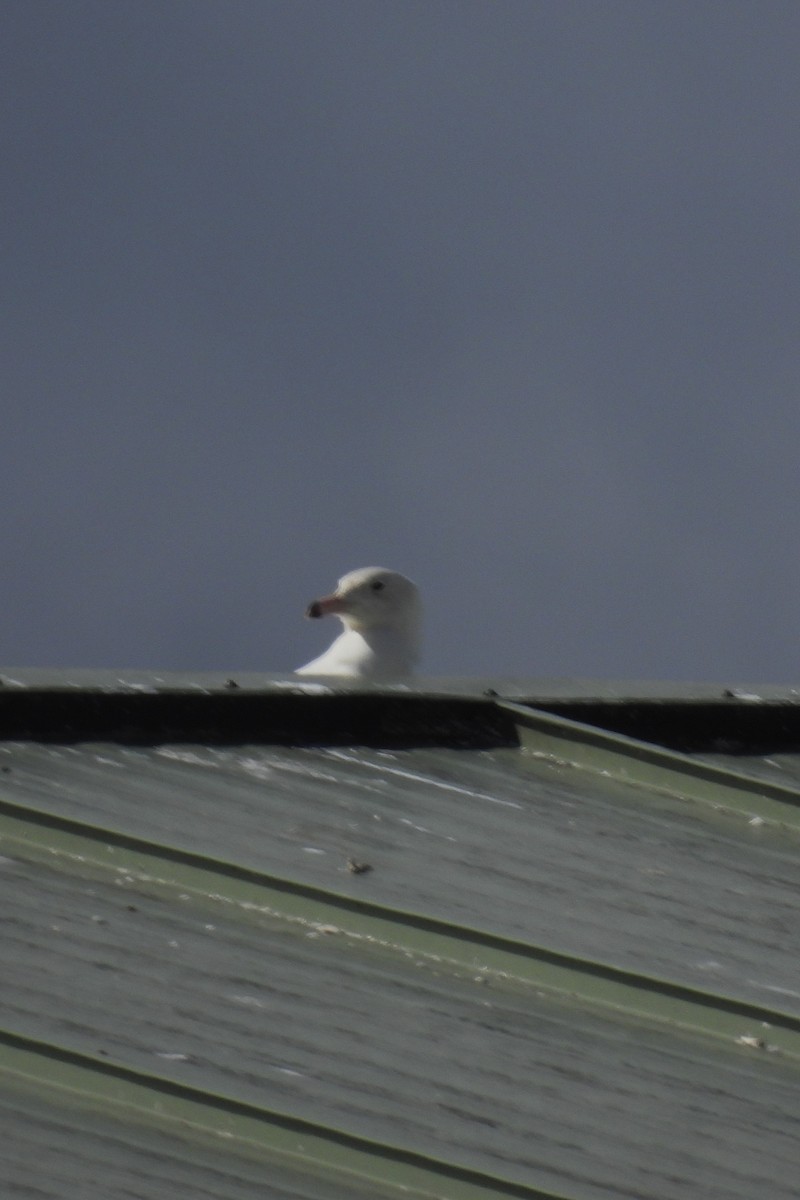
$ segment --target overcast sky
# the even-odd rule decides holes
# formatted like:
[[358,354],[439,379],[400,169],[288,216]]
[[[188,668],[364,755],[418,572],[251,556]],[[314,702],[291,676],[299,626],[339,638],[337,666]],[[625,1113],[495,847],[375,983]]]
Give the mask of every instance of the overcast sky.
[[0,662],[19,665],[287,671],[314,656],[337,629],[302,620],[304,605],[355,566],[387,565],[416,579],[427,603],[425,672],[432,675],[573,676],[800,683],[800,164],[800,4],[792,0],[8,0],[0,39],[4,285],[2,434],[3,590]]

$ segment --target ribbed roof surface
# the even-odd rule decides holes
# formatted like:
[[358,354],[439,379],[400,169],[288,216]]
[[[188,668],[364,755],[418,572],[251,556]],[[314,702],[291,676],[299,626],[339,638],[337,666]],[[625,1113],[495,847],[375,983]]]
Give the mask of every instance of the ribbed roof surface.
[[[774,1199],[796,1195],[800,1033],[797,750],[800,744],[800,708],[791,692],[686,690],[684,695],[581,686],[461,685],[409,690],[305,687],[286,681],[89,676],[44,678],[10,672],[0,692],[0,874],[6,978],[0,1044],[0,1180],[54,1199],[115,1195],[196,1197],[499,1196]],[[663,730],[662,746],[629,737],[641,725]],[[589,715],[620,731],[610,734],[575,717]]]

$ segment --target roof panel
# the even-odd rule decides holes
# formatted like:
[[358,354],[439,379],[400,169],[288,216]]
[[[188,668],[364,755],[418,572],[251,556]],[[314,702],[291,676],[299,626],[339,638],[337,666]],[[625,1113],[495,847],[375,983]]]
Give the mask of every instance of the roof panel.
[[[392,907],[408,907],[445,920],[701,987],[711,987],[760,1004],[781,994],[786,1010],[800,1014],[795,966],[800,956],[800,906],[796,846],[779,833],[742,822],[722,822],[673,798],[651,795],[601,777],[592,780],[564,763],[548,763],[513,751],[324,749],[188,746],[136,748],[101,745],[56,746],[7,743],[0,746],[6,797],[168,845],[205,853],[211,846],[218,858]],[[374,868],[354,877],[346,868],[350,858]]]
[[[800,707],[784,693],[752,718],[753,702],[698,689],[685,697],[618,696],[611,686],[575,694],[509,688],[510,704],[475,686],[437,690],[298,688],[288,680],[226,690],[224,680],[18,681],[0,695],[0,836],[3,951],[16,967],[4,990],[6,1031],[0,1031],[1,1170],[21,1191],[34,1144],[42,1159],[40,1194],[62,1197],[94,1168],[120,1190],[144,1196],[160,1169],[172,1195],[248,1197],[254,1182],[288,1196],[403,1195],[479,1200],[500,1196],[638,1199],[791,1197],[796,1176],[794,1122],[800,1090],[800,1026],[797,805],[792,752]],[[17,1140],[15,1108],[22,1086],[33,1132]],[[776,776],[761,740],[765,734],[790,767]],[[720,753],[719,730],[730,720],[737,754]],[[669,751],[630,738],[643,723]],[[616,734],[576,723],[581,712]],[[565,713],[532,712],[536,701]]]
[[134,1200],[238,1200],[308,1200],[382,1200],[390,1195],[371,1184],[362,1186],[351,1177],[340,1183],[252,1154],[231,1153],[219,1137],[193,1136],[191,1130],[161,1129],[107,1112],[50,1102],[27,1088],[14,1087],[8,1091],[0,1090],[0,1129],[3,1135],[0,1174],[8,1198],[23,1200],[105,1200],[110,1197]]
[[[690,1037],[677,1038],[650,1026],[598,1015],[561,997],[557,1002],[481,976],[470,978],[418,959],[410,969],[376,948],[268,923],[222,919],[188,899],[179,904],[148,895],[145,884],[102,884],[31,865],[9,863],[0,878],[6,945],[17,966],[6,990],[5,1017],[19,1033],[218,1094],[330,1124],[376,1142],[392,1141],[435,1158],[445,1144],[456,1161],[482,1172],[588,1198],[615,1195],[683,1197],[691,1186],[707,1197],[752,1197],[754,1184],[769,1181],[775,1198],[791,1195],[795,1179],[794,1113],[800,1092],[798,1073],[739,1049],[734,1055]],[[731,1160],[729,1138],[735,1137],[747,1169]]]

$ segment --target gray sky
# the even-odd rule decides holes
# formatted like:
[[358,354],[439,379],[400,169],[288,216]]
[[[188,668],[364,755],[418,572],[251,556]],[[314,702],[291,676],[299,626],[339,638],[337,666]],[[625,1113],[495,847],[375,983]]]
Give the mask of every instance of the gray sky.
[[3,17],[3,452],[0,476],[5,548],[0,660],[11,665],[287,670],[313,657],[336,629],[301,619],[305,603],[354,566],[384,565],[410,574],[426,596],[428,674],[800,681],[799,433],[800,7],[795,0],[10,0]]

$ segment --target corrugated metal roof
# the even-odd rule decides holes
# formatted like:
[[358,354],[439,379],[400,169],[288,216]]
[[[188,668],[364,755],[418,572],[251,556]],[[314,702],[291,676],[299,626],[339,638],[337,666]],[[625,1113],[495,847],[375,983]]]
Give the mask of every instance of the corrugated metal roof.
[[[338,688],[281,680],[92,675],[47,677],[10,671],[0,678],[0,873],[7,979],[0,1037],[0,1127],[11,1135],[0,1155],[0,1177],[22,1194],[34,1185],[30,1155],[36,1145],[35,1185],[44,1197],[86,1196],[107,1171],[106,1194],[207,1196],[374,1196],[558,1196],[579,1198],[790,1197],[796,1192],[800,1038],[797,750],[800,746],[800,705],[790,690],[742,689],[743,699],[712,689],[614,691],[611,685],[438,684],[435,688]],[[638,722],[662,732],[661,746],[630,737]],[[606,714],[606,730],[574,718]],[[737,753],[719,751],[727,731]],[[21,1110],[29,1133],[17,1138]]]

